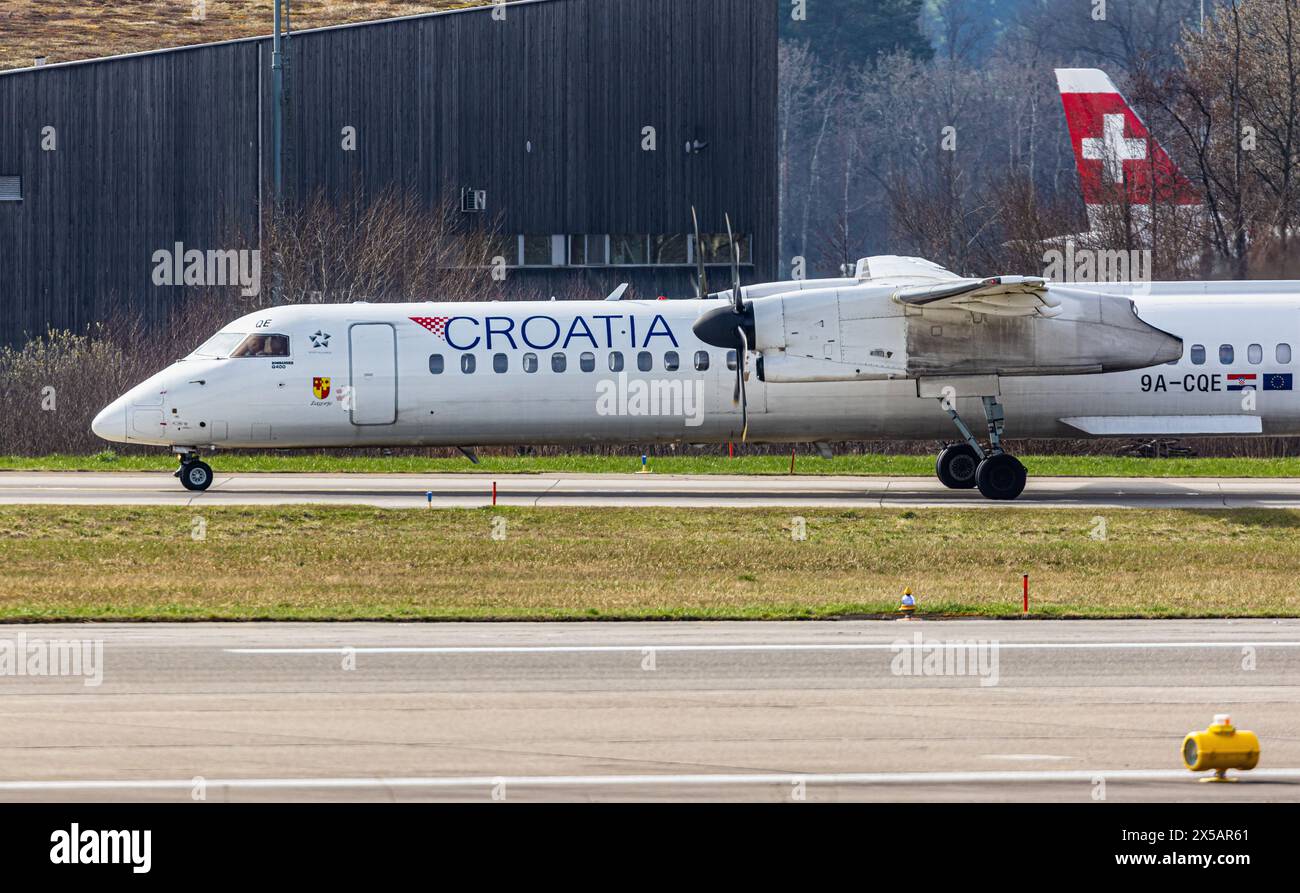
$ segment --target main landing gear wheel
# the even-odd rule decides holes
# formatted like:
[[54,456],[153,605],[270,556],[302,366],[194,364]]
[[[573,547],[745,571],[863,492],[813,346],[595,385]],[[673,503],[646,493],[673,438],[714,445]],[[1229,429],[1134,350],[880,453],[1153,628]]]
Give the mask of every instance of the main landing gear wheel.
[[1014,500],[1023,492],[1027,481],[1027,471],[1021,462],[1013,456],[1005,453],[987,456],[979,465],[976,474],[976,482],[981,495],[992,500]]
[[183,486],[187,489],[193,491],[205,491],[211,485],[213,478],[213,472],[210,466],[200,460],[191,460],[183,463],[177,474]]
[[[940,397],[941,406],[955,424],[962,438],[962,442],[946,446],[938,457],[936,469],[940,481],[949,488],[958,489],[976,486],[984,497],[993,500],[1013,500],[1020,496],[1027,484],[1027,471],[1020,461],[1003,451],[1002,442],[1005,426],[1004,410],[997,397],[992,395],[981,395],[981,401],[985,416],[990,447],[985,451],[959,414],[952,396]],[[974,475],[969,474],[974,463]]]
[[946,446],[938,456],[936,464],[937,478],[949,489],[970,489],[976,487],[977,470],[982,458],[969,444],[959,443]]

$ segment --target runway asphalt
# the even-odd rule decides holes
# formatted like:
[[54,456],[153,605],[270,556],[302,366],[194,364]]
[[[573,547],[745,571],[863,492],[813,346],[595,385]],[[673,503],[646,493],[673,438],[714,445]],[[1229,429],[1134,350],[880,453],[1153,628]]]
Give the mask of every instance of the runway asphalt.
[[949,491],[933,478],[617,475],[522,475],[222,474],[219,470],[211,489],[201,494],[188,491],[169,473],[0,472],[0,504],[163,505],[224,505],[343,504],[392,508],[443,507],[477,507],[491,504],[494,481],[499,504],[521,506],[677,506],[685,507],[776,506],[864,508],[877,507],[917,507],[1264,508],[1300,508],[1300,479],[1130,478],[1031,478],[1025,493],[1013,503],[985,501],[976,491]]
[[[860,801],[1297,801],[1300,790],[1300,620],[1050,622],[973,620],[942,622],[547,624],[278,624],[10,625],[0,628],[0,647],[34,653],[56,638],[87,646],[83,676],[0,675],[0,800],[378,800],[537,801],[637,800]],[[1200,785],[1178,760],[1182,736],[1223,711],[1262,739],[1261,766],[1236,785]]]

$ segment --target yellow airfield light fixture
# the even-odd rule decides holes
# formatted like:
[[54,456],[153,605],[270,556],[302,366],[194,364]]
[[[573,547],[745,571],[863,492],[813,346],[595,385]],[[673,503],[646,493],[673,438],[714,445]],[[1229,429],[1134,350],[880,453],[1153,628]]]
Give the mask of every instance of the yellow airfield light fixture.
[[1255,768],[1260,759],[1260,744],[1255,732],[1234,728],[1229,714],[1216,714],[1213,723],[1204,731],[1194,731],[1187,734],[1183,742],[1181,755],[1186,768],[1194,773],[1213,769],[1215,774],[1210,777],[1200,778],[1201,782],[1234,782],[1238,779],[1227,777],[1226,772],[1229,768],[1244,771]]

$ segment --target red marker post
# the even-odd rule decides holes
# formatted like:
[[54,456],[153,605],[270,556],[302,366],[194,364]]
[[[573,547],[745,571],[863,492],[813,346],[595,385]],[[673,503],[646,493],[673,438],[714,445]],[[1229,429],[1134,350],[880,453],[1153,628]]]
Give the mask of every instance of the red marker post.
[[494,481],[492,484],[492,504],[494,508],[497,504],[497,482]]
[[1029,612],[1029,574],[1022,574],[1023,592],[1023,614],[1027,616]]

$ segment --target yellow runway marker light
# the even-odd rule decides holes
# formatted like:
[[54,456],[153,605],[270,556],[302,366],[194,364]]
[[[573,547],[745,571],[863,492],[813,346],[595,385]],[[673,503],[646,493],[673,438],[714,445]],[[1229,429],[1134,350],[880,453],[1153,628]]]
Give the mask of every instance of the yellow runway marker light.
[[1214,717],[1214,722],[1204,731],[1191,732],[1185,737],[1182,747],[1182,759],[1187,769],[1194,772],[1214,770],[1215,776],[1199,779],[1204,782],[1237,781],[1226,776],[1226,769],[1236,769],[1244,771],[1256,768],[1260,755],[1260,746],[1258,738],[1254,732],[1238,729],[1233,726],[1229,714],[1219,714]]
[[903,593],[899,609],[899,613],[903,615],[903,619],[911,619],[915,613],[916,609],[916,603],[910,587],[906,587]]

